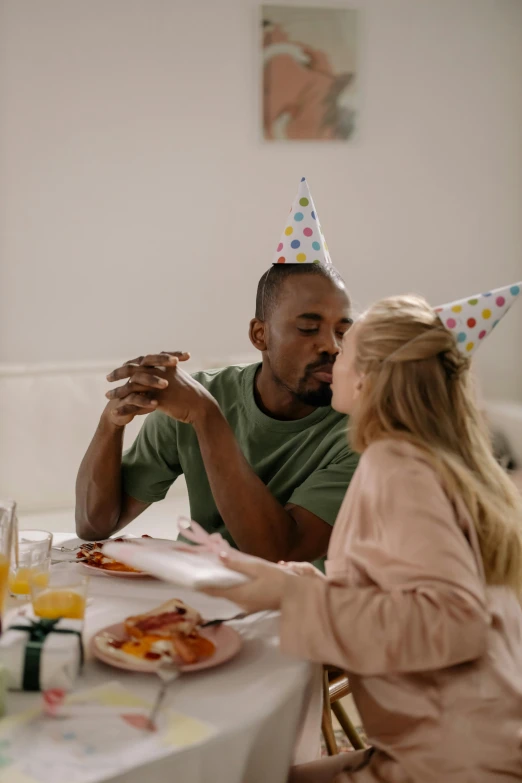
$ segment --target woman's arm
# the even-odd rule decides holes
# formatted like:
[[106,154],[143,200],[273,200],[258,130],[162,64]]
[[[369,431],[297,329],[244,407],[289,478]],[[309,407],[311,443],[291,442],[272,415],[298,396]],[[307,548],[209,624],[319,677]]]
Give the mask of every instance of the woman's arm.
[[326,581],[297,578],[286,582],[282,604],[282,647],[288,653],[335,665],[358,674],[370,675],[435,670],[474,659],[484,653],[489,622],[484,587],[472,549],[458,523],[452,506],[442,489],[433,470],[421,461],[406,459],[401,467],[390,477],[375,483],[376,491],[368,494],[367,511],[374,523],[374,535],[356,544],[357,550],[352,553],[363,565],[374,585],[366,587],[350,587]]

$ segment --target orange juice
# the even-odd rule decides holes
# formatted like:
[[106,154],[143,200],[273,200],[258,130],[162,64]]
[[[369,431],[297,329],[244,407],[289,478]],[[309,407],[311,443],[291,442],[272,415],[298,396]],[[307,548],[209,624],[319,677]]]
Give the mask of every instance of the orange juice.
[[33,601],[33,612],[39,617],[45,619],[56,619],[61,617],[73,619],[84,619],[86,600],[84,596],[70,589],[50,589],[42,592],[34,596]]
[[7,590],[9,574],[9,559],[4,555],[0,554],[0,616],[3,611]]
[[37,567],[20,567],[15,571],[11,571],[9,575],[9,589],[12,594],[26,596],[31,594],[31,585],[33,584],[39,587],[43,588],[47,586],[49,579],[49,575],[47,571],[42,570]]

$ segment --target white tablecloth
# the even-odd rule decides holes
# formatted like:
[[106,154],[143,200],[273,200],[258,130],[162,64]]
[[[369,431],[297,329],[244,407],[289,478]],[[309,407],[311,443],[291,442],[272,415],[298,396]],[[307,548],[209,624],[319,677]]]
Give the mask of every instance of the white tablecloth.
[[[159,783],[284,783],[297,744],[295,759],[301,764],[318,756],[320,724],[320,671],[308,663],[287,658],[278,648],[278,615],[264,613],[233,624],[244,638],[244,647],[236,658],[220,667],[183,676],[170,686],[166,706],[209,723],[217,729],[217,733],[204,743],[175,752],[169,757],[110,779],[117,783],[136,783],[146,781]],[[198,609],[206,619],[231,616],[238,610],[232,604],[150,580],[128,579],[94,576],[90,583],[85,629],[86,648],[96,631],[129,615],[146,611],[175,595]],[[156,676],[130,673],[107,666],[88,655],[84,672],[78,683],[78,689],[97,685],[115,679],[138,695],[152,701],[159,683]],[[28,693],[9,693],[8,713],[12,714],[34,706],[40,695]]]

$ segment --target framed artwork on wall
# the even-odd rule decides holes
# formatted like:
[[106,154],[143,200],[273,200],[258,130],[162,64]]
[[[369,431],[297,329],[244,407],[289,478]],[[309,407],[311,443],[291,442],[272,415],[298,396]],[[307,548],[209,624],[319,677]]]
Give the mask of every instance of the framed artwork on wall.
[[358,95],[357,62],[358,10],[346,8],[328,8],[270,5],[263,5],[261,16],[261,46],[263,91],[263,109],[262,113],[263,137],[267,140],[349,140],[356,129]]

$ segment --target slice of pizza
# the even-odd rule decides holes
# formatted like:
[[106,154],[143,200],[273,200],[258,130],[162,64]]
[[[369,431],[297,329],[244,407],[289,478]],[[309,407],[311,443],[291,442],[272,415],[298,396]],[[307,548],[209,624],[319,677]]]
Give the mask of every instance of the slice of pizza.
[[[105,555],[102,550],[103,542],[89,542],[81,545],[75,557],[87,565],[104,570],[134,573],[142,573],[142,572]],[[119,538],[114,541],[132,541],[132,539]],[[150,536],[143,535],[142,538],[150,538]]]
[[125,620],[125,630],[130,640],[121,647],[123,651],[150,659],[155,650],[166,652],[170,649],[172,658],[179,657],[185,663],[190,664],[211,656],[215,650],[214,644],[198,632],[202,621],[201,615],[194,609],[179,599],[173,598],[155,609],[141,615],[131,616]]

